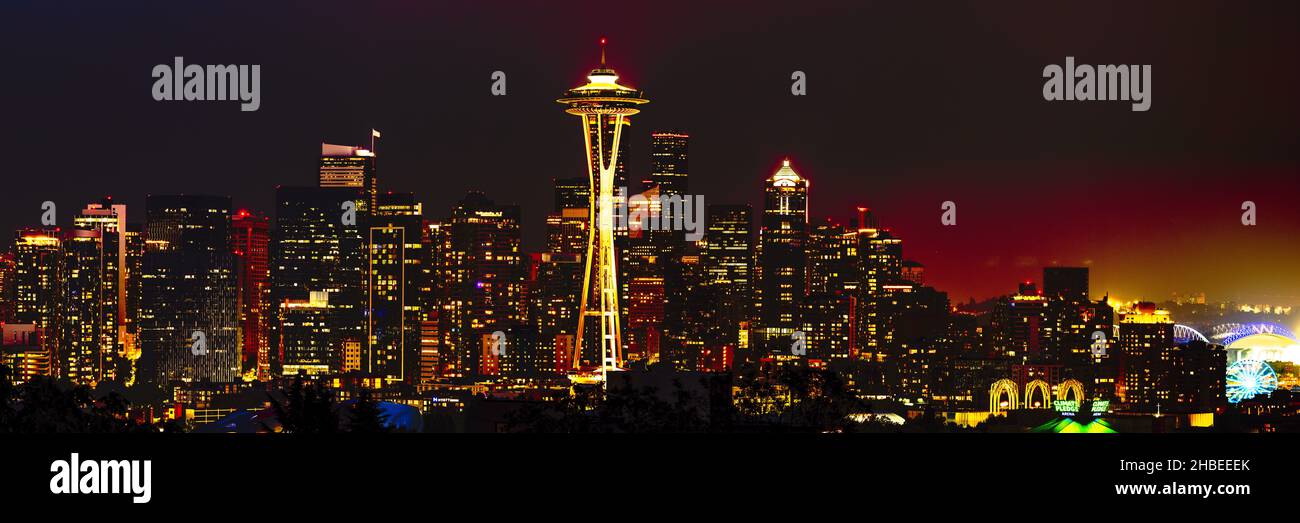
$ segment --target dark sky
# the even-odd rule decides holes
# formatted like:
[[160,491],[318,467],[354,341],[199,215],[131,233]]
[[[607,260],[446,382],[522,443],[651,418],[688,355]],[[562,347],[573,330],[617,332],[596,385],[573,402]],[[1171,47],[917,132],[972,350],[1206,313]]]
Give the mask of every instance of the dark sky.
[[[238,205],[270,212],[274,186],[314,184],[319,142],[365,144],[371,126],[385,133],[379,146],[381,190],[416,191],[430,218],[439,219],[470,188],[524,207],[526,247],[538,249],[551,202],[551,177],[584,174],[577,123],[552,100],[579,82],[597,59],[596,40],[608,35],[610,64],[651,99],[631,133],[633,179],[645,175],[650,129],[678,129],[691,133],[691,185],[708,203],[760,202],[761,183],[787,155],[811,182],[813,216],[847,219],[863,203],[904,239],[906,256],[927,265],[929,281],[958,300],[1005,293],[1049,264],[1092,266],[1093,293],[1162,299],[1174,292],[1208,292],[1211,298],[1300,302],[1297,128],[1298,11],[1296,2],[1060,2],[777,2],[757,1],[621,2],[544,1],[384,2],[56,2],[7,0],[0,8],[0,44],[5,74],[0,80],[0,135],[5,151],[0,231],[39,221],[41,201],[55,200],[65,223],[76,208],[109,193],[131,206],[132,222],[142,219],[145,194],[188,193],[230,194]],[[1082,64],[1151,64],[1154,101],[1149,112],[1132,112],[1124,102],[1045,102],[1041,95],[1043,66],[1063,63],[1068,54]],[[154,102],[150,69],[176,56],[189,63],[262,65],[262,109],[242,113],[235,102]],[[808,74],[808,97],[790,96],[790,74],[797,69]],[[940,203],[958,202],[958,226],[940,227]],[[1258,204],[1258,226],[1239,225],[1243,200]],[[490,96],[492,71],[508,74],[508,96]]]

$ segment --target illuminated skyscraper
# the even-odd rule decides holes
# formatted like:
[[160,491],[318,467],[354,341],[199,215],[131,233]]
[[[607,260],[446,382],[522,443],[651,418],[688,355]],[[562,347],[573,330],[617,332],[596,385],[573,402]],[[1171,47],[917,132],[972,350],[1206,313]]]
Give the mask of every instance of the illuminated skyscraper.
[[60,268],[62,262],[60,232],[58,228],[25,228],[17,231],[14,248],[14,315],[17,323],[34,325],[40,344],[51,364],[51,372],[57,374],[60,356],[59,345],[60,337],[58,329],[58,306],[61,291]]
[[283,352],[282,371],[285,375],[305,374],[310,376],[327,374],[345,368],[342,344],[331,333],[333,326],[333,313],[330,293],[325,291],[311,291],[307,299],[286,298],[279,303],[279,341]]
[[799,320],[800,305],[807,292],[808,201],[809,181],[792,169],[789,160],[785,160],[780,168],[766,181],[758,266],[759,278],[756,295],[758,300],[759,343],[768,351],[781,351],[789,347],[780,347],[801,324]]
[[1153,302],[1140,302],[1135,309],[1124,314],[1118,326],[1119,340],[1117,344],[1119,359],[1118,382],[1116,386],[1116,396],[1132,409],[1154,410],[1158,403],[1167,407],[1173,403],[1171,365],[1177,359],[1179,350],[1173,338],[1174,323],[1167,310],[1158,310]]
[[378,194],[376,167],[375,163],[376,157],[373,149],[367,149],[357,146],[347,146],[322,143],[319,184],[320,188],[336,188],[341,187],[361,189],[365,196],[361,202],[360,211],[367,212],[377,204]]
[[62,259],[60,265],[61,294],[58,306],[60,360],[63,376],[74,383],[92,386],[113,376],[117,354],[116,339],[117,285],[115,263],[107,263],[103,257],[105,240],[97,230],[72,229],[64,232],[62,240]]
[[423,208],[411,193],[384,193],[379,196],[378,205],[371,215],[367,241],[369,252],[367,262],[368,284],[367,342],[364,346],[362,371],[393,380],[413,380],[418,379],[421,311],[418,295],[423,261]]
[[602,39],[601,64],[588,75],[588,83],[569,90],[557,101],[565,105],[567,113],[581,117],[590,184],[592,188],[589,206],[592,226],[586,250],[585,261],[586,267],[575,348],[574,366],[580,365],[587,318],[595,318],[599,323],[600,364],[598,368],[600,381],[604,381],[608,371],[619,369],[622,363],[622,346],[617,259],[613,226],[613,201],[618,167],[624,160],[619,153],[624,146],[621,140],[628,117],[639,112],[637,106],[648,102],[640,91],[618,84],[615,71],[606,67]]
[[269,221],[267,217],[241,209],[232,217],[233,253],[235,257],[240,304],[241,370],[246,374],[250,372],[259,379],[264,380],[270,377],[269,317],[273,317],[273,312],[266,309],[270,302],[269,259]]
[[230,234],[231,202],[227,196],[149,196],[146,201],[148,240],[144,261],[140,337],[144,358],[153,365],[156,383],[208,381],[220,383],[234,382],[239,378],[238,301]]
[[646,186],[658,186],[662,195],[684,195],[688,193],[688,151],[689,135],[684,133],[659,131],[651,133],[651,171],[649,179],[645,181]]
[[482,336],[497,331],[507,331],[523,320],[524,257],[520,247],[520,209],[514,205],[497,205],[481,193],[472,192],[458,203],[446,225],[449,229],[447,250],[441,257],[444,265],[442,270],[450,295],[444,311],[450,330],[444,338],[452,341],[449,357],[440,359],[449,372],[459,375],[472,375],[482,369]]
[[[350,221],[342,208],[346,202],[358,207],[365,195],[357,188],[278,187],[276,192],[277,204],[275,229],[272,233],[271,300],[272,310],[283,311],[285,301],[311,302],[311,292],[328,292],[329,328],[312,331],[318,339],[302,346],[325,346],[329,356],[318,359],[338,366],[343,346],[348,343],[363,344],[366,326],[365,264],[367,255],[362,228],[362,215]],[[281,343],[273,328],[271,345],[277,354],[283,352],[287,363],[289,346]]]
[[722,341],[735,349],[731,356],[746,362],[753,355],[746,344],[741,344],[740,334],[742,324],[750,320],[754,285],[754,250],[752,228],[752,208],[748,205],[710,204],[707,209],[707,216],[703,262],[707,286],[713,288],[713,293],[717,298],[717,322]]

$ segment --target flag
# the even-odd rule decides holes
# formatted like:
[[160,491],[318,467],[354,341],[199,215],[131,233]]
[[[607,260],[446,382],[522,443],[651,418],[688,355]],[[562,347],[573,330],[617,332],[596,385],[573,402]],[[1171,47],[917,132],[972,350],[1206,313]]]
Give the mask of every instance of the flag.
[[381,134],[378,130],[372,129],[372,137],[376,138],[380,138]]

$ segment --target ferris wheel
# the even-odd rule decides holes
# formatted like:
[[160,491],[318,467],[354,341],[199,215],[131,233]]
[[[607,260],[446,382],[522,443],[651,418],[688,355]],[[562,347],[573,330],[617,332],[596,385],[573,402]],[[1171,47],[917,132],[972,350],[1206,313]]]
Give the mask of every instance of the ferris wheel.
[[1268,364],[1259,360],[1238,360],[1229,366],[1226,373],[1226,395],[1230,403],[1238,403],[1245,399],[1250,399],[1262,394],[1271,394],[1277,387],[1278,382],[1276,374]]

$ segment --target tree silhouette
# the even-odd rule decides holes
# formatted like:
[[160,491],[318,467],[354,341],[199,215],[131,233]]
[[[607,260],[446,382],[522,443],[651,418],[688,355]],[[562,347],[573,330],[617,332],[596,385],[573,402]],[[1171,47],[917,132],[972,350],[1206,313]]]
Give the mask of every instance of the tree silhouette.
[[[282,391],[284,402],[268,392],[272,409],[279,423],[282,432],[297,433],[333,433],[339,431],[339,419],[334,405],[332,392],[316,384],[305,384],[301,377],[296,377],[287,391]],[[273,431],[274,428],[264,425],[267,429]]]
[[390,432],[390,428],[386,425],[388,415],[382,411],[377,402],[373,400],[369,390],[362,388],[356,400],[349,408],[349,414],[348,431],[355,433],[385,433]]

